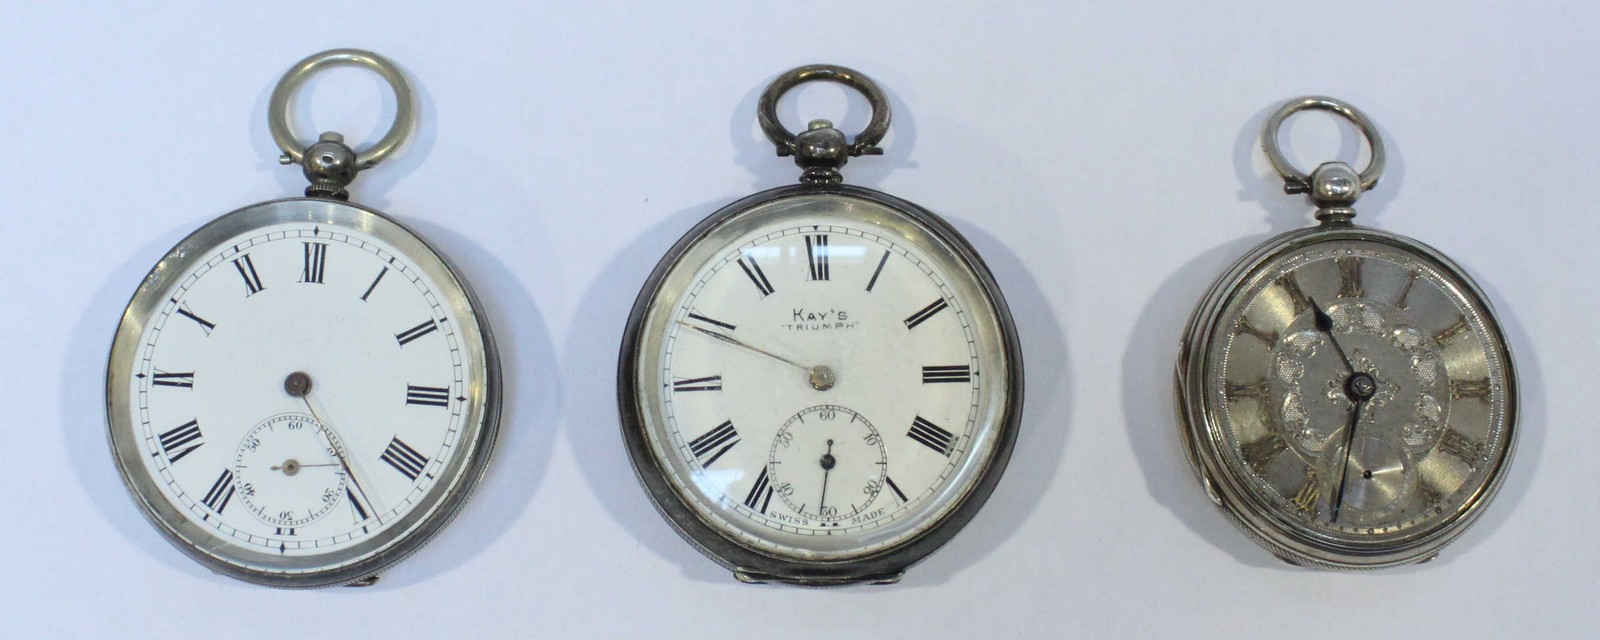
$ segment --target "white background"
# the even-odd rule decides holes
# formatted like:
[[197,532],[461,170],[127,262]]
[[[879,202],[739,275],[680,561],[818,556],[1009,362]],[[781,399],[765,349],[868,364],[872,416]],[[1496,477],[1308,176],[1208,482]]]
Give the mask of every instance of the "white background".
[[[110,6],[17,2],[0,13],[0,318],[5,462],[0,478],[0,625],[12,636],[327,636],[762,637],[1225,636],[1577,636],[1595,633],[1600,503],[1596,498],[1597,235],[1600,194],[1596,4],[1268,3],[1181,7],[1157,3],[583,3],[563,7],[427,2],[360,5],[278,2]],[[884,156],[851,161],[846,180],[908,198],[948,217],[987,258],[1011,304],[1026,352],[1028,401],[1014,461],[991,501],[968,528],[896,586],[822,591],[742,585],[679,539],[651,508],[624,455],[615,412],[614,366],[625,316],[644,278],[672,241],[718,206],[799,175],[759,134],[753,109],[763,87],[781,71],[808,62],[835,62],[867,72],[889,93],[895,113]],[[221,212],[301,190],[298,168],[280,167],[265,124],[267,98],[277,77],[301,56],[339,45],[372,48],[403,65],[419,93],[419,130],[401,154],[356,181],[354,199],[398,215],[453,257],[480,293],[500,342],[508,384],[503,441],[483,488],[451,528],[373,588],[284,593],[213,576],[172,548],[143,520],[118,479],[105,441],[102,390],[106,354],[124,304],[146,271],[179,238]],[[1209,282],[1240,253],[1272,234],[1311,223],[1309,203],[1284,193],[1257,148],[1261,121],[1282,100],[1311,92],[1347,98],[1379,122],[1391,151],[1384,181],[1360,202],[1357,221],[1420,238],[1459,260],[1490,294],[1510,337],[1521,376],[1522,432],[1510,477],[1482,520],[1433,564],[1366,574],[1319,573],[1283,566],[1240,534],[1207,501],[1183,459],[1172,412],[1171,372],[1181,326]],[[337,70],[312,81],[297,122],[303,131],[339,129],[356,142],[377,138],[394,108],[380,81],[357,70]],[[866,122],[865,103],[835,85],[819,85],[783,103],[786,123],[827,115],[853,131]],[[1302,163],[1358,155],[1357,139],[1321,115],[1293,119],[1290,144]]]

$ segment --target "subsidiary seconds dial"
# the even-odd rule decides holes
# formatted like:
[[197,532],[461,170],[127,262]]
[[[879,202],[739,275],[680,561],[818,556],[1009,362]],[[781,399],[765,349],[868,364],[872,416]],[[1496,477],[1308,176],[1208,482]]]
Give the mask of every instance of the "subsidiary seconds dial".
[[[767,469],[772,490],[802,521],[811,520],[821,527],[838,527],[846,521],[860,521],[864,514],[869,517],[880,515],[884,512],[871,510],[875,501],[883,490],[888,463],[885,445],[880,435],[866,419],[850,409],[831,405],[822,405],[804,410],[787,421],[773,440]],[[768,503],[759,506],[764,511],[771,507]]]

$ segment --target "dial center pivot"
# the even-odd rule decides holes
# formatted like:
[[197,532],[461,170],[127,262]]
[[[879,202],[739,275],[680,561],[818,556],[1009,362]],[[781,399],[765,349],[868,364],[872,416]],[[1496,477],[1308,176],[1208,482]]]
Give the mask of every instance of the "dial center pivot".
[[289,374],[285,379],[284,384],[285,391],[292,397],[303,397],[307,395],[312,387],[312,381],[309,375],[303,372],[297,371]]
[[809,381],[815,390],[824,391],[831,389],[835,384],[837,379],[831,368],[825,365],[820,365],[811,368],[809,374]]
[[1354,401],[1360,402],[1369,399],[1374,396],[1377,390],[1377,382],[1370,374],[1359,372],[1352,375],[1347,381],[1345,386],[1347,395]]

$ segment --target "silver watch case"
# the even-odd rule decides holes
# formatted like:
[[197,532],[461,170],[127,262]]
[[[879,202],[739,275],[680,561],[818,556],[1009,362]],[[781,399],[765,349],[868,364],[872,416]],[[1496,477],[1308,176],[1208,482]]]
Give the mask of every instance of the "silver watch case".
[[[1377,569],[1433,560],[1442,548],[1460,536],[1483,512],[1504,480],[1516,444],[1518,392],[1512,355],[1490,301],[1462,268],[1434,248],[1404,236],[1342,221],[1291,231],[1267,240],[1244,255],[1213,284],[1192,315],[1180,347],[1175,379],[1178,420],[1188,459],[1210,498],[1248,536],[1284,561],[1294,565],[1327,569]],[[1210,342],[1222,312],[1260,268],[1279,256],[1314,244],[1345,240],[1362,240],[1388,244],[1411,253],[1464,284],[1463,294],[1479,307],[1506,367],[1506,445],[1493,460],[1487,483],[1445,522],[1400,540],[1379,545],[1363,545],[1333,540],[1278,518],[1246,488],[1245,482],[1221,462],[1221,437],[1216,405],[1204,388]]]
[[[501,377],[497,351],[488,322],[472,289],[445,257],[400,222],[376,210],[352,203],[316,198],[290,198],[249,205],[208,222],[175,245],[146,276],[126,307],[111,348],[106,371],[106,407],[108,440],[113,458],[125,485],[147,519],[176,548],[214,572],[248,582],[279,588],[312,588],[351,584],[371,584],[379,573],[421,548],[458,514],[485,473],[497,438],[501,405]],[[442,289],[441,296],[461,320],[463,361],[481,363],[483,384],[469,389],[462,439],[471,449],[451,463],[426,500],[439,502],[435,509],[414,509],[395,525],[348,551],[355,558],[377,548],[383,551],[356,562],[324,570],[307,569],[326,563],[253,552],[240,554],[241,562],[229,562],[205,550],[233,546],[190,521],[165,499],[141,459],[143,451],[129,407],[129,382],[146,318],[162,307],[165,293],[194,263],[207,259],[221,242],[251,230],[288,222],[304,222],[351,229],[380,238],[409,257]]]
[[[974,249],[958,231],[940,217],[912,203],[875,190],[845,184],[798,184],[762,191],[729,204],[700,222],[680,239],[656,266],[633,306],[622,343],[618,372],[618,398],[623,438],[636,474],[657,510],[685,540],[709,558],[733,572],[738,580],[749,583],[781,583],[814,587],[859,584],[888,584],[898,582],[906,569],[927,557],[955,536],[978,512],[1000,479],[1009,460],[1019,427],[1024,393],[1022,356],[1013,319],[993,275]],[[804,561],[770,554],[747,546],[723,534],[699,517],[668,479],[649,443],[637,389],[636,366],[645,337],[641,332],[650,308],[655,304],[667,275],[693,245],[741,214],[771,202],[800,196],[828,196],[846,202],[865,199],[898,212],[925,232],[950,245],[979,282],[996,314],[1007,356],[1010,385],[1001,419],[992,428],[1000,429],[995,446],[980,475],[958,505],[921,534],[880,552],[836,561]]]

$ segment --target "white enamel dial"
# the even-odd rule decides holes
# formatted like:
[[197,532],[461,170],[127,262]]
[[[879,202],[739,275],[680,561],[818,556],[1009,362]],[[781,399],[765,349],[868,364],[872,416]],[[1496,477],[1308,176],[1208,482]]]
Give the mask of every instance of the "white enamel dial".
[[833,196],[798,196],[758,205],[714,229],[688,248],[666,273],[644,323],[634,374],[646,439],[669,483],[700,519],[746,547],[802,560],[836,560],[882,551],[928,532],[956,507],[982,477],[997,448],[1013,380],[997,307],[979,278],[953,248],[903,214],[873,201]]
[[[467,469],[481,466],[490,379],[486,338],[465,291],[434,253],[394,222],[345,204],[284,201],[260,207],[331,209],[335,217],[260,224],[269,214],[233,213],[195,234],[217,237],[187,252],[185,263],[159,265],[128,311],[109,370],[112,434],[125,475],[155,520],[197,553],[241,571],[272,575],[335,574],[426,536],[454,508],[476,478]],[[217,226],[239,228],[217,236]]]

